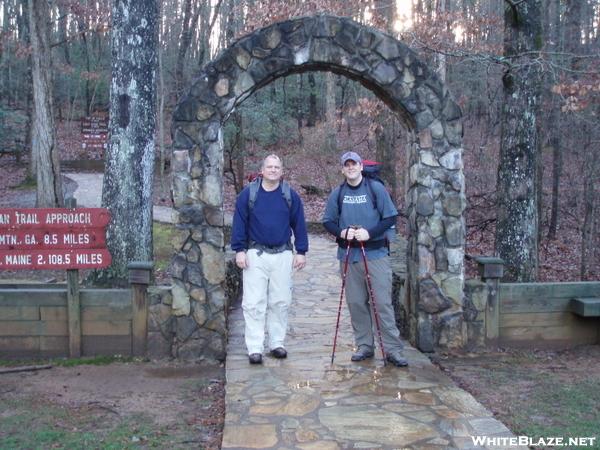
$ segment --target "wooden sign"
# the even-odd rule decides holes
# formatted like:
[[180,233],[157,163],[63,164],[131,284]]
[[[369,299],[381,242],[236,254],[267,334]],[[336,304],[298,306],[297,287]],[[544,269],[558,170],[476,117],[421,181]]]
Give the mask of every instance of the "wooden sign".
[[32,229],[0,230],[0,250],[37,249],[68,248],[106,248],[105,228],[67,229],[58,229],[50,228],[48,229]]
[[38,208],[27,208],[23,209],[0,209],[0,232],[10,229],[57,228],[71,229],[80,228],[102,228],[107,226],[110,220],[110,213],[107,209],[101,208],[50,208],[46,209]]
[[33,269],[84,269],[109,267],[112,257],[106,248],[106,227],[110,220],[110,212],[103,208],[53,208],[47,209],[27,208],[25,209],[0,209],[0,270]]
[[109,128],[109,119],[106,117],[86,117],[81,120],[81,129],[82,149],[105,149],[107,146],[107,139]]
[[52,250],[26,250],[0,251],[2,257],[0,260],[0,270],[37,269],[88,269],[109,267],[111,260],[111,256],[107,249],[82,249],[78,250],[60,249],[54,249]]
[[85,149],[106,149],[107,147],[107,142],[105,141],[100,142],[98,141],[90,141],[88,142],[83,142],[82,144],[82,148]]
[[81,134],[108,134],[109,119],[106,117],[86,117],[81,120]]

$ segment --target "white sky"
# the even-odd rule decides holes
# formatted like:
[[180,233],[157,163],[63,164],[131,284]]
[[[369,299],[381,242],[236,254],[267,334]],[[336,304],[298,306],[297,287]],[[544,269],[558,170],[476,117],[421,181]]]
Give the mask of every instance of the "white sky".
[[395,27],[397,31],[401,31],[408,28],[412,25],[412,20],[410,19],[412,14],[412,6],[413,0],[396,0],[398,17]]

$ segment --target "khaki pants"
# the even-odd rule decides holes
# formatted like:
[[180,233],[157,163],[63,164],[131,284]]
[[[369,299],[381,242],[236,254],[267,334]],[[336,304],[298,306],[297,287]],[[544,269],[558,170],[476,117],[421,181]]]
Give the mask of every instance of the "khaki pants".
[[268,334],[268,345],[270,350],[280,347],[285,348],[284,344],[287,328],[288,313],[292,297],[292,275],[293,255],[292,250],[274,254],[262,252],[259,257],[257,249],[248,249],[247,254],[249,262],[249,267],[243,271],[243,298],[242,305],[245,322],[245,338],[248,354],[263,353],[265,337],[265,323]]

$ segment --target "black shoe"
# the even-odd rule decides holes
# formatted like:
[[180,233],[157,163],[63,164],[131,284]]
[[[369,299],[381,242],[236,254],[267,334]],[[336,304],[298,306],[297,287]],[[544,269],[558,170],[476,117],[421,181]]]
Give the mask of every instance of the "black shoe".
[[272,350],[271,351],[271,355],[276,358],[282,359],[287,357],[287,352],[283,347],[279,347]]
[[262,354],[258,353],[254,353],[249,355],[249,363],[252,364],[261,364],[262,362]]
[[390,355],[386,355],[386,360],[389,362],[393,363],[394,365],[399,367],[408,366],[408,361],[403,356],[401,352],[400,352],[395,353]]
[[368,349],[364,347],[359,347],[358,351],[356,353],[352,354],[351,359],[353,361],[363,361],[368,358],[370,358],[374,356],[374,351]]

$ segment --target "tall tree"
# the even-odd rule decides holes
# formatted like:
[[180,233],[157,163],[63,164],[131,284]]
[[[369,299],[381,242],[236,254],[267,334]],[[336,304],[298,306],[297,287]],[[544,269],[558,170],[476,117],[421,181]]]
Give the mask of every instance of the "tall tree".
[[111,212],[112,218],[107,230],[107,244],[112,256],[112,265],[97,276],[98,280],[117,285],[127,285],[127,264],[132,261],[151,261],[153,256],[152,237],[152,224],[156,115],[156,88],[158,37],[158,6],[156,0],[114,0],[113,8],[111,101],[109,124],[109,139],[107,151],[102,201],[104,206]]
[[[550,90],[546,90],[546,102],[550,105],[546,123],[546,133],[553,156],[552,179],[552,193],[550,203],[550,216],[548,230],[548,239],[555,239],[558,225],[558,216],[560,188],[560,183],[563,171],[563,129],[561,125],[565,118],[560,109],[559,100],[556,95],[553,95]],[[547,16],[546,23],[553,25],[547,27],[547,37],[550,49],[554,48],[557,54],[562,55],[564,50],[564,42],[563,38],[564,26],[564,21],[560,19],[566,15],[561,0],[554,0],[545,5]],[[553,82],[554,72],[548,73],[549,83]]]
[[539,224],[538,207],[538,169],[539,151],[537,122],[540,97],[541,69],[536,57],[541,47],[541,15],[540,0],[528,0],[520,1],[506,0],[505,19],[504,52],[507,63],[503,76],[503,108],[501,122],[500,158],[497,178],[498,217],[495,248],[496,254],[506,262],[505,280],[520,282],[530,282],[536,280],[538,266],[538,228]]
[[303,125],[303,102],[302,91],[303,93],[302,73],[296,74],[296,84],[297,88],[296,97],[296,108],[297,122],[299,138],[299,144],[303,146],[303,135],[302,131]]
[[[375,132],[376,136],[376,157],[380,164],[382,177],[386,182],[392,194],[392,198],[396,201],[397,195],[396,170],[396,148],[395,141],[396,131],[394,114],[387,108],[380,108],[378,116],[376,117],[377,127]],[[395,3],[384,0],[375,0],[374,11],[381,21],[385,26],[385,31],[391,34],[394,32],[394,25],[397,15]]]
[[597,165],[599,161],[600,153],[597,149],[598,145],[598,133],[593,129],[589,129],[596,127],[583,126],[589,130],[580,139],[582,150],[584,163],[581,171],[581,175],[583,179],[583,219],[581,222],[581,244],[580,267],[580,277],[581,281],[587,281],[597,276],[597,234],[599,220],[597,212],[598,210],[598,182],[600,178],[598,174]]
[[326,72],[325,114],[326,120],[326,126],[325,147],[327,152],[334,155],[338,150],[337,146],[335,120],[336,98],[336,76],[331,72]]
[[32,151],[31,155],[36,168],[37,188],[36,207],[55,207],[63,205],[62,186],[59,157],[56,136],[56,128],[53,107],[54,102],[52,84],[52,66],[50,36],[50,25],[51,15],[48,0],[28,0],[29,21],[31,30],[32,62],[33,98],[34,104],[32,122]]
[[307,127],[315,127],[317,122],[318,114],[317,106],[316,83],[315,77],[313,72],[309,72],[307,76],[308,80],[309,90],[309,108],[307,123]]
[[182,28],[177,59],[176,63],[175,74],[176,91],[178,96],[180,95],[184,88],[185,80],[184,75],[184,71],[186,55],[192,42],[193,32],[197,25],[200,13],[195,7],[191,0],[184,0],[182,23]]

